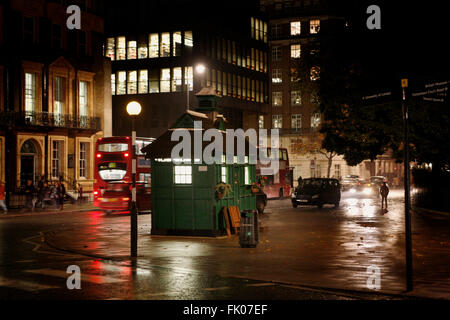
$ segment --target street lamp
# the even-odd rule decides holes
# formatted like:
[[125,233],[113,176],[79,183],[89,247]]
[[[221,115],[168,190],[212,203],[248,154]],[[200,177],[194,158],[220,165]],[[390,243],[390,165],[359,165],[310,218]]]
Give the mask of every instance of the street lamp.
[[[198,74],[202,74],[205,72],[206,68],[203,64],[197,64],[194,71],[195,72]],[[189,110],[190,109],[189,94],[190,93],[189,88],[189,84],[187,78],[185,80],[186,84],[187,100],[187,110]]]
[[131,257],[137,257],[137,250],[138,228],[137,210],[136,201],[136,161],[136,138],[135,123],[135,119],[141,112],[142,108],[139,102],[133,101],[128,104],[126,108],[127,112],[131,117],[132,121],[132,191],[131,214],[130,239]]

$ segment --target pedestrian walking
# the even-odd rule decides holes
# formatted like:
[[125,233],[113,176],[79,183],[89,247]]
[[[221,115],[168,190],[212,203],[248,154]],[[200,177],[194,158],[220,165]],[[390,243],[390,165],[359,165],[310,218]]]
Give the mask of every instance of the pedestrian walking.
[[27,180],[27,185],[26,185],[24,190],[26,199],[25,208],[28,209],[34,210],[34,195],[36,191],[36,190],[33,184],[32,180]]
[[63,210],[64,204],[64,199],[66,192],[66,190],[64,184],[65,183],[59,182],[57,184],[57,190],[59,202],[59,210]]
[[382,198],[382,209],[383,213],[387,213],[388,211],[388,209],[387,198],[389,194],[389,188],[386,182],[383,182],[383,183],[380,189],[380,193]]
[[5,186],[3,182],[1,180],[0,183],[0,206],[4,212],[2,213],[7,214],[8,212],[8,210],[6,206],[4,200],[5,202]]
[[44,209],[45,206],[44,201],[46,189],[45,184],[46,186],[45,176],[42,176],[40,180],[39,181],[37,191],[38,199],[37,197],[36,207],[41,207],[41,209]]
[[298,178],[298,187],[301,187],[302,185],[303,180],[301,176]]

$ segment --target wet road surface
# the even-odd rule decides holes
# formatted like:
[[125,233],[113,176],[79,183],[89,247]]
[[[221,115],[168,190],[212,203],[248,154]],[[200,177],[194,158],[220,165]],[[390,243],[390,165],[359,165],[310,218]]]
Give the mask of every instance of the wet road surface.
[[[257,249],[241,249],[236,237],[217,239],[150,237],[150,215],[139,216],[139,256],[133,266],[129,259],[129,216],[120,214],[108,216],[100,212],[0,219],[1,244],[0,249],[0,299],[141,299],[145,300],[190,299],[198,300],[243,299],[374,299],[393,298],[387,296],[333,291],[333,288],[370,291],[367,286],[369,268],[379,269],[381,292],[400,293],[404,290],[404,244],[403,193],[393,190],[389,205],[389,213],[381,215],[378,198],[349,194],[344,195],[340,208],[326,207],[322,209],[307,207],[292,208],[289,199],[271,201],[262,219],[264,229],[260,234],[260,243]],[[450,295],[449,221],[429,219],[413,214],[414,263],[416,295],[449,299]],[[68,290],[66,286],[67,275],[66,270],[69,265],[78,265],[82,273],[82,290]],[[311,290],[304,286],[315,286],[328,289]]]

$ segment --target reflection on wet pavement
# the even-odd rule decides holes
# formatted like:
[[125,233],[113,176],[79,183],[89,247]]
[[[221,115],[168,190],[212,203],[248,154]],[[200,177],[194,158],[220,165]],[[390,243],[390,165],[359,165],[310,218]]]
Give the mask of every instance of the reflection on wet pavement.
[[[260,245],[255,249],[240,249],[237,237],[216,239],[196,238],[154,237],[150,235],[151,216],[139,216],[139,254],[133,284],[137,288],[151,282],[156,273],[164,273],[164,280],[161,288],[155,287],[146,291],[148,296],[160,294],[160,289],[175,288],[177,293],[186,292],[186,300],[197,289],[203,288],[201,276],[206,274],[227,277],[254,279],[260,281],[319,286],[323,287],[368,290],[369,271],[376,267],[380,272],[382,292],[401,292],[405,289],[404,216],[403,191],[393,189],[389,198],[389,212],[383,215],[380,209],[381,201],[377,196],[343,194],[340,208],[328,207],[323,208],[307,207],[291,208],[290,199],[271,201],[262,219],[264,230],[260,235]],[[415,280],[417,291],[448,298],[450,290],[449,269],[449,222],[430,221],[420,216],[413,215],[413,239]],[[70,233],[53,234],[48,240],[60,246],[69,245],[72,249],[102,256],[125,259],[129,254],[129,215],[108,216],[93,211],[89,216],[89,223],[77,230],[77,241],[69,241]],[[134,293],[146,298],[140,289]],[[124,269],[124,277],[132,271]]]

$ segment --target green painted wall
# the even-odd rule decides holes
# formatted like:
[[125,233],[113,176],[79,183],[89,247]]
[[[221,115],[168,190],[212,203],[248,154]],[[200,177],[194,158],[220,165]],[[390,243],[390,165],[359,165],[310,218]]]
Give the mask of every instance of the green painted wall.
[[192,185],[178,185],[174,183],[174,165],[170,163],[165,163],[152,161],[152,233],[158,234],[175,233],[209,234],[214,235],[223,234],[225,225],[221,209],[226,206],[238,206],[241,210],[256,210],[256,197],[251,192],[250,185],[246,186],[244,181],[245,167],[249,168],[250,181],[255,183],[256,175],[256,169],[254,165],[225,165],[228,169],[228,182],[232,187],[232,191],[222,200],[217,200],[215,192],[216,185],[222,180],[221,173],[221,165],[192,165]]

